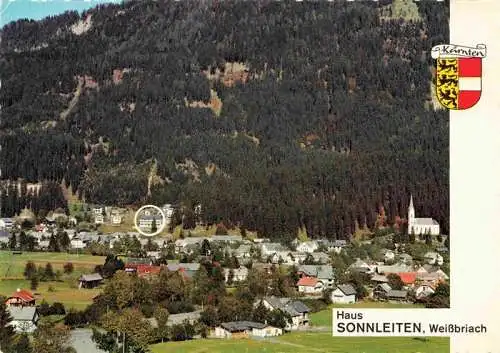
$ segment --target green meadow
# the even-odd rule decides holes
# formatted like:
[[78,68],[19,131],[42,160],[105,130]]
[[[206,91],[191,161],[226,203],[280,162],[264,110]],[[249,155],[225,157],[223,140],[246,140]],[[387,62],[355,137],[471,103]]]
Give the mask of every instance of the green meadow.
[[17,288],[30,289],[30,281],[24,279],[23,273],[25,266],[28,261],[32,261],[38,266],[44,267],[49,261],[52,265],[54,270],[63,272],[63,267],[65,263],[70,262],[74,265],[74,272],[70,275],[62,275],[61,281],[40,282],[38,288],[33,292],[39,304],[43,299],[49,303],[60,302],[64,304],[66,308],[83,309],[92,302],[92,298],[99,293],[99,289],[78,289],[78,277],[83,273],[91,273],[96,265],[104,263],[105,258],[101,256],[95,256],[80,254],[54,253],[46,252],[25,252],[15,255],[10,251],[0,251],[0,295],[7,296],[11,295]]
[[449,338],[430,338],[425,341],[414,338],[400,337],[365,338],[357,337],[332,337],[330,332],[306,333],[293,332],[274,339],[259,340],[247,339],[207,339],[182,342],[172,342],[153,345],[151,349],[153,353],[165,353],[169,352],[184,353],[301,353],[310,353],[314,352],[325,353],[449,353]]
[[[330,330],[325,332],[292,332],[279,337],[263,339],[206,339],[181,342],[171,342],[158,344],[151,346],[152,353],[165,353],[169,352],[184,353],[312,353],[439,353],[449,353],[450,347],[449,338],[434,337],[425,339],[405,337],[333,337]],[[310,315],[311,325],[331,329],[332,317],[331,307],[327,309]],[[419,306],[411,305],[370,302],[360,302],[353,305],[336,305],[336,307],[385,308],[419,308]]]
[[22,279],[25,266],[28,261],[32,261],[38,266],[45,266],[48,261],[52,264],[54,271],[63,270],[63,265],[68,262],[74,263],[74,272],[79,274],[92,272],[95,266],[104,263],[105,257],[101,256],[95,256],[84,254],[74,254],[51,252],[24,252],[21,254],[15,254],[11,251],[0,251],[0,279]]

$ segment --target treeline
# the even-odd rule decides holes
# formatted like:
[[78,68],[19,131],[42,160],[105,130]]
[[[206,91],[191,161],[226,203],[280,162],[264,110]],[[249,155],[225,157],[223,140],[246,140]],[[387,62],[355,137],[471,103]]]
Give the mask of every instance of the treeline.
[[67,212],[68,208],[67,202],[62,192],[61,185],[54,181],[44,182],[38,187],[32,187],[28,188],[28,184],[26,180],[18,182],[10,182],[0,185],[0,214],[4,217],[12,217],[19,214],[25,208],[32,210],[38,216],[39,220],[43,219],[49,212],[59,208]]
[[[2,178],[65,181],[91,202],[125,205],[146,203],[182,203],[189,214],[195,204],[202,203],[204,221],[255,230],[268,237],[295,237],[298,227],[305,227],[309,235],[342,238],[363,226],[374,228],[377,214],[383,205],[389,225],[406,216],[409,194],[413,194],[417,215],[437,218],[445,234],[449,227],[449,158],[448,119],[446,111],[434,111],[430,105],[431,59],[429,52],[432,45],[448,41],[449,3],[419,2],[418,9],[422,22],[380,21],[378,3],[212,2],[197,3],[129,1],[121,5],[101,6],[82,15],[92,14],[92,29],[78,37],[67,29],[79,16],[71,12],[37,24],[21,21],[2,28],[2,124]],[[244,62],[248,68],[248,82],[228,87],[216,80],[208,80],[202,71],[215,72],[229,62]],[[99,88],[84,87],[73,110],[64,119],[59,116],[68,106],[78,85],[77,76],[91,76]],[[188,108],[184,102],[209,99],[213,88],[223,104],[219,116],[208,108]],[[39,42],[49,46],[18,54],[12,48],[32,45],[35,28]],[[164,182],[154,183],[148,200],[148,180],[152,159],[157,162],[156,175]],[[127,69],[120,84],[112,84],[113,69]],[[212,163],[217,167],[209,173],[204,169]],[[54,28],[61,28],[58,36],[54,35]]]

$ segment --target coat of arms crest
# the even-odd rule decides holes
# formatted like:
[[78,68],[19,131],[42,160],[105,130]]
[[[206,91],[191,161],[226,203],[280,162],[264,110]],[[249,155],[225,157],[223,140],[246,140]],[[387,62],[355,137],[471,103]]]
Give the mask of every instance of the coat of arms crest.
[[435,83],[437,99],[442,106],[451,110],[464,110],[473,107],[480,100],[482,87],[481,83],[482,77],[482,59],[486,57],[486,46],[483,44],[479,44],[474,47],[469,47],[458,45],[446,44],[437,45],[432,48],[432,58],[436,60],[436,78]]

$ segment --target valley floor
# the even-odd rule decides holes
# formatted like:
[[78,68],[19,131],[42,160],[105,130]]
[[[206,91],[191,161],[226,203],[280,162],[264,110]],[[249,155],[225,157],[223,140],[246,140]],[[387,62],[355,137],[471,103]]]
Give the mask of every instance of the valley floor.
[[[311,314],[311,328],[317,328],[318,332],[292,332],[279,337],[262,339],[205,339],[180,342],[172,342],[162,343],[151,346],[152,353],[164,353],[168,352],[185,353],[309,353],[413,353],[449,353],[450,346],[449,338],[433,337],[427,339],[406,337],[333,337],[331,332],[332,314],[331,308]],[[342,305],[342,307],[351,307],[404,308],[413,307],[417,309],[421,307],[414,305],[406,305],[383,303],[360,302],[353,305]]]
[[376,338],[358,337],[334,337],[328,332],[309,332],[305,333],[295,332],[277,338],[257,340],[253,339],[209,339],[180,342],[172,342],[156,344],[151,347],[152,353],[164,353],[168,352],[185,353],[230,353],[234,352],[245,353],[311,353],[315,352],[322,353],[389,353],[449,353],[449,338],[430,338],[426,340],[404,337],[380,337]]

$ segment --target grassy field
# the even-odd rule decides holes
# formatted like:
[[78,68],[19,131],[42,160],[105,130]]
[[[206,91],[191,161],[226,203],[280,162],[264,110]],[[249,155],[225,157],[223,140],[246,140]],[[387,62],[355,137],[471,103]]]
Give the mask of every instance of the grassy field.
[[[63,303],[67,309],[72,308],[79,309],[83,309],[92,302],[92,298],[100,292],[100,289],[78,289],[76,286],[76,280],[72,280],[70,284],[69,281],[55,282],[41,282],[36,290],[31,292],[34,293],[37,303],[41,303],[43,299],[49,303],[58,302]],[[30,288],[30,282],[27,280],[0,280],[0,295],[9,296],[19,288],[28,289]]]
[[60,270],[62,273],[63,265],[67,262],[71,262],[74,266],[74,272],[70,275],[62,275],[62,281],[42,282],[34,293],[38,303],[44,300],[50,303],[56,302],[60,302],[64,304],[66,308],[83,309],[92,302],[92,297],[99,293],[99,289],[77,289],[77,279],[81,273],[91,273],[96,265],[104,263],[105,258],[100,256],[81,255],[62,253],[34,252],[24,252],[19,255],[13,255],[11,251],[0,251],[0,295],[7,296],[11,295],[17,288],[30,289],[30,282],[24,279],[23,274],[24,268],[27,261],[33,261],[38,266],[45,266],[48,261],[52,264],[54,271]]
[[[152,353],[165,353],[169,352],[184,353],[230,353],[234,352],[243,353],[367,353],[449,353],[449,338],[432,337],[425,341],[417,338],[401,337],[333,337],[330,332],[292,332],[279,337],[259,340],[255,339],[210,339],[162,343],[151,346]],[[353,305],[336,305],[336,307],[389,308],[419,308],[415,305],[411,305],[369,302],[360,302]],[[331,308],[311,314],[311,325],[316,326],[331,327]]]
[[165,353],[169,352],[184,353],[289,353],[389,353],[449,353],[449,338],[431,338],[427,341],[404,337],[376,338],[334,337],[329,333],[298,333],[294,332],[271,340],[254,340],[250,339],[232,340],[220,340],[214,339],[196,340],[184,342],[172,342],[153,345],[151,349],[153,353]]
[[63,269],[63,265],[67,262],[73,263],[74,267],[74,272],[78,274],[92,272],[95,266],[99,264],[104,264],[105,257],[82,254],[55,253],[47,252],[24,252],[19,255],[13,255],[11,251],[0,251],[0,279],[22,279],[25,266],[28,261],[32,261],[38,266],[45,266],[48,261],[52,264],[54,271]]

